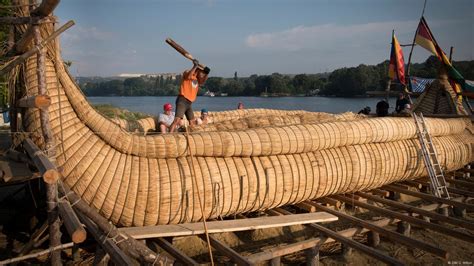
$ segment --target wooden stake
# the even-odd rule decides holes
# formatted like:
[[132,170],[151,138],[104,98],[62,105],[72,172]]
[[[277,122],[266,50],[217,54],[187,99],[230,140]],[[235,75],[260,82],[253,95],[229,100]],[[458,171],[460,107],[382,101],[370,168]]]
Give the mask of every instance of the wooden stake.
[[22,98],[17,101],[17,105],[18,107],[27,108],[45,108],[49,107],[51,103],[51,98],[47,95],[38,95],[34,96],[29,96]]
[[[60,238],[61,238],[59,217],[57,207],[57,201],[58,195],[56,182],[46,184],[47,207],[49,227],[50,243],[50,247],[59,246],[61,243]],[[46,148],[50,153],[51,158],[54,158],[55,154],[53,149],[54,145],[54,141],[49,119],[49,112],[44,109],[40,109],[40,121]],[[48,94],[47,93],[45,67],[45,58],[44,49],[39,49],[37,56],[37,69],[38,89],[38,93],[44,95]],[[39,26],[36,25],[32,27],[34,34],[34,40],[36,47],[40,46],[42,41]],[[51,263],[53,266],[58,265],[62,265],[60,254],[60,251],[53,251],[51,257]]]
[[82,243],[86,239],[87,235],[85,230],[79,220],[68,201],[63,200],[58,203],[59,212],[62,219],[70,236],[74,243]]
[[42,48],[43,47],[58,36],[63,32],[74,25],[74,21],[71,20],[54,32],[47,38],[43,40],[40,44],[36,44],[33,48],[28,51],[17,57],[12,61],[10,62],[0,70],[0,76],[6,74],[16,66],[22,63],[28,58],[32,55],[39,52]]

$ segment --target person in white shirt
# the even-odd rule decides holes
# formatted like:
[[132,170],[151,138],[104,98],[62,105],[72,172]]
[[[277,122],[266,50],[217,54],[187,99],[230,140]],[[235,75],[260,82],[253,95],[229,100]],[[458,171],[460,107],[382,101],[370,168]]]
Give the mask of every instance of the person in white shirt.
[[201,111],[201,115],[198,119],[197,117],[197,124],[200,125],[205,125],[209,123],[212,123],[212,119],[213,118],[209,117],[209,113],[208,113],[207,109],[203,108]]
[[171,104],[170,103],[166,103],[165,105],[164,103],[163,109],[164,113],[160,114],[159,115],[158,123],[159,129],[159,130],[161,133],[165,133],[169,132],[170,128],[171,125],[174,120],[175,116],[175,113],[171,111],[173,109]]

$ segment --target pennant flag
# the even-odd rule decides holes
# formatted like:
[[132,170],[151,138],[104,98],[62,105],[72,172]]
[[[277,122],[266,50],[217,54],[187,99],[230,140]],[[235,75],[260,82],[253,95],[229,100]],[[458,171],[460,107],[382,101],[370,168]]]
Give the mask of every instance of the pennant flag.
[[[449,78],[454,80],[458,83],[464,86],[465,82],[464,78],[452,65],[450,61],[446,55],[440,47],[436,41],[427,24],[427,23],[423,16],[420,20],[417,30],[415,39],[415,43],[426,49],[439,58],[445,66],[446,66]],[[461,93],[460,86],[454,86],[454,88],[456,93]]]
[[411,87],[412,92],[423,93],[425,90],[435,79],[430,79],[415,77],[410,77],[409,79]]
[[389,72],[388,74],[391,80],[393,80],[397,81],[406,86],[405,73],[405,68],[404,61],[403,52],[399,43],[394,34],[392,36],[392,42],[389,67]]

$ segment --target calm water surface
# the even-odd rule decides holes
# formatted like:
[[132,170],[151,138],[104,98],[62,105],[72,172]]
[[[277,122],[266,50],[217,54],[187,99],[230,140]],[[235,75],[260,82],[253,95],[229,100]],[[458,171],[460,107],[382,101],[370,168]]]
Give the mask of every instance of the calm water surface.
[[[199,110],[206,107],[209,111],[219,111],[236,109],[239,102],[242,102],[246,108],[266,108],[275,109],[298,110],[316,111],[321,112],[337,113],[349,111],[357,112],[366,106],[371,107],[373,113],[375,110],[375,105],[381,98],[376,97],[372,98],[339,98],[317,97],[270,97],[266,98],[262,97],[198,97],[195,103],[193,103],[193,110]],[[87,97],[92,104],[111,104],[131,111],[140,112],[151,114],[158,114],[162,112],[163,104],[170,102],[174,108],[176,97],[156,97],[147,96],[143,97]],[[395,99],[390,99],[391,111],[395,103]]]

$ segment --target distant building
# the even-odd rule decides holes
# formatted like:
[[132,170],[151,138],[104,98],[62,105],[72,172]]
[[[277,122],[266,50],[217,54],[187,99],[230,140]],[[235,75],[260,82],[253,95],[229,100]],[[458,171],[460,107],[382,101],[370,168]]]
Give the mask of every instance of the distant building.
[[156,73],[150,74],[132,73],[122,73],[118,75],[118,77],[125,78],[143,77],[148,78],[157,78],[162,77],[166,79],[176,80],[176,78],[178,74],[176,73]]

